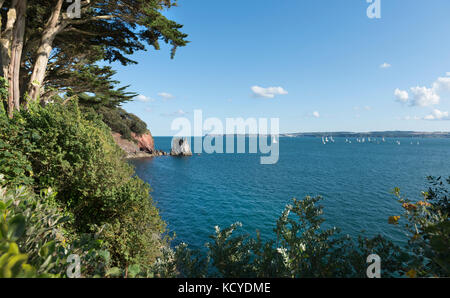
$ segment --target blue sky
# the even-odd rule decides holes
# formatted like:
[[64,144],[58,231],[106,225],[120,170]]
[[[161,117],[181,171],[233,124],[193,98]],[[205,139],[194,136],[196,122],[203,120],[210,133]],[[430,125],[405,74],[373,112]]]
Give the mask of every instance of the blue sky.
[[170,61],[169,47],[137,53],[133,57],[140,64],[126,67],[115,65],[117,79],[142,96],[132,102],[125,104],[124,108],[142,118],[148,125],[154,135],[172,135],[171,122],[177,116],[193,117],[194,109],[202,109],[204,117],[280,118],[280,132],[401,130],[450,131],[450,91],[450,0],[423,1],[419,0],[381,0],[381,19],[369,19],[366,14],[367,0],[244,0],[210,1],[202,0],[179,0],[179,6],[167,12],[167,16],[184,25],[183,31],[187,33],[191,42],[187,47],[178,49],[175,59]]

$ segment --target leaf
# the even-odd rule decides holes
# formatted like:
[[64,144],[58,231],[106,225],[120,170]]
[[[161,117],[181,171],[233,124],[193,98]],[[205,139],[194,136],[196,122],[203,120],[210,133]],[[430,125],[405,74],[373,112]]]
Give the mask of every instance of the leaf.
[[55,249],[56,243],[55,245],[55,241],[50,241],[48,242],[42,246],[39,252],[39,255],[44,258],[46,258],[48,255],[53,253]]
[[114,267],[112,268],[111,268],[107,271],[105,275],[108,277],[120,277],[122,273],[120,269],[118,267]]
[[8,250],[8,253],[15,255],[20,253],[19,249],[17,244],[13,242],[12,244],[11,242]]
[[25,230],[25,217],[22,215],[18,215],[9,220],[8,225],[7,238],[11,241],[15,241],[20,238],[23,234]]
[[101,250],[97,253],[106,261],[104,262],[109,263],[110,259],[110,255],[109,251],[105,250]]
[[412,278],[416,278],[417,274],[416,270],[412,269],[410,270],[406,273],[406,275],[407,277]]
[[8,263],[6,266],[6,270],[11,272],[12,276],[10,277],[16,277],[20,272],[22,268],[22,265],[26,263],[27,259],[28,258],[26,254],[20,254],[13,256],[8,262]]
[[140,272],[140,266],[137,264],[133,264],[128,267],[128,276],[132,278],[136,277]]
[[397,225],[400,218],[400,216],[390,216],[388,219],[388,223],[390,224]]

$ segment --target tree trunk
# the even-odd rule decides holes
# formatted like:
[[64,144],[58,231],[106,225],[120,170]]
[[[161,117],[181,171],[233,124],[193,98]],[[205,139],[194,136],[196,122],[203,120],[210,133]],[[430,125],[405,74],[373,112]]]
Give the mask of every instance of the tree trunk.
[[51,52],[53,48],[53,42],[56,36],[62,29],[61,25],[58,24],[61,13],[62,3],[63,5],[63,0],[58,0],[56,6],[55,6],[51,16],[43,33],[40,44],[37,50],[35,63],[33,67],[33,71],[30,80],[28,90],[29,95],[32,100],[37,100],[40,94],[41,88],[44,81],[45,77],[46,70]]
[[27,0],[20,0],[16,8],[17,14],[16,22],[13,31],[11,50],[11,59],[8,72],[9,82],[9,101],[13,102],[14,109],[20,110],[20,76],[21,62],[25,30],[26,12]]
[[[12,117],[14,109],[19,110],[20,108],[20,69],[23,46],[25,29],[26,12],[27,0],[13,0],[7,14],[7,18],[5,30],[1,34],[0,43],[1,47],[0,51],[2,76],[8,81],[8,102],[7,107],[9,116]],[[4,1],[0,1],[0,7],[3,6]]]
[[[17,17],[17,13],[16,8],[18,4],[19,0],[13,0],[7,14],[7,20],[5,29],[2,33],[0,41],[1,47],[0,52],[1,50],[1,70],[3,76],[9,84],[10,79],[9,72],[9,68],[11,60],[11,45],[13,33],[14,25],[16,21]],[[7,108],[8,106],[8,114],[11,118],[14,107],[14,103],[12,99],[11,94],[9,94]]]

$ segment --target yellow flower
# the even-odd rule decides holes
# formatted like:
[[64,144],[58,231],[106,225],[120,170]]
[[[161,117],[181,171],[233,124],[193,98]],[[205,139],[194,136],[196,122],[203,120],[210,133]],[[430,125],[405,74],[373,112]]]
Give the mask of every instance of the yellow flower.
[[390,224],[394,224],[394,225],[398,224],[399,218],[400,220],[400,216],[390,216],[388,219],[388,223]]
[[417,273],[416,270],[412,269],[410,270],[406,273],[406,275],[407,277],[412,278],[416,278]]
[[428,207],[432,205],[431,204],[427,202],[423,201],[419,201],[418,203],[417,201],[417,205]]
[[409,211],[417,209],[417,206],[413,204],[409,203],[404,203],[403,202],[402,207],[405,209]]

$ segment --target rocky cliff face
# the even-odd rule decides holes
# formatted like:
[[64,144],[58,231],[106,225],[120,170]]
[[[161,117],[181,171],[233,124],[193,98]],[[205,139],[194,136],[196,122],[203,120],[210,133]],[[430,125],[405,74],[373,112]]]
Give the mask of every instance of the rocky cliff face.
[[146,152],[151,154],[154,153],[155,149],[154,144],[154,140],[150,132],[146,133],[148,134],[144,134],[140,136],[138,136],[134,133],[132,133],[132,137],[137,141],[137,145],[141,151]]
[[149,131],[149,133],[138,136],[132,132],[132,136],[135,141],[130,141],[122,138],[120,133],[113,132],[112,134],[115,141],[119,146],[123,150],[127,153],[127,158],[142,157],[146,157],[153,156],[155,152],[154,143],[153,137]]

